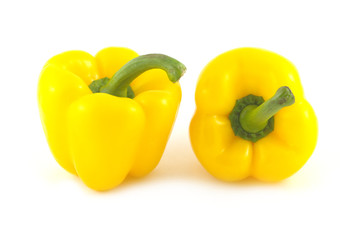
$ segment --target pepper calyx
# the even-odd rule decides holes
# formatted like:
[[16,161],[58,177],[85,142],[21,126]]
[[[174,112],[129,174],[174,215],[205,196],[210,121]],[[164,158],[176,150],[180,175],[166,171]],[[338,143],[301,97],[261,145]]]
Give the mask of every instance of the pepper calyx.
[[229,115],[229,118],[231,122],[231,126],[233,130],[235,135],[252,142],[256,142],[266,136],[274,130],[274,118],[272,117],[269,119],[267,124],[264,129],[261,130],[257,132],[249,132],[244,129],[241,124],[240,117],[243,110],[247,107],[252,106],[256,107],[260,105],[265,102],[263,98],[263,97],[250,94],[250,95],[244,97],[238,100],[236,100],[236,102],[235,106]]
[[278,112],[283,108],[291,105],[295,103],[295,98],[291,90],[286,86],[281,86],[271,98],[266,101],[261,97],[253,95],[249,95],[243,98],[236,101],[236,104],[229,116],[234,133],[242,138],[250,141],[255,142],[266,136],[274,130],[274,115]]
[[169,80],[174,83],[178,81],[182,77],[186,70],[186,67],[182,63],[175,59],[163,54],[149,54],[136,57],[128,62],[117,71],[110,79],[106,80],[95,80],[100,82],[98,82],[92,86],[92,91],[98,91],[102,93],[107,93],[115,96],[122,97],[128,97],[128,89],[130,89],[130,83],[134,80],[140,75],[146,71],[153,69],[160,69],[164,70],[167,74]]
[[[101,92],[101,88],[107,84],[110,79],[107,77],[103,77],[105,78],[98,79],[93,81],[89,86],[90,90],[94,93],[98,93]],[[127,97],[131,99],[133,99],[135,96],[134,92],[131,87],[132,86],[128,86],[127,91]]]

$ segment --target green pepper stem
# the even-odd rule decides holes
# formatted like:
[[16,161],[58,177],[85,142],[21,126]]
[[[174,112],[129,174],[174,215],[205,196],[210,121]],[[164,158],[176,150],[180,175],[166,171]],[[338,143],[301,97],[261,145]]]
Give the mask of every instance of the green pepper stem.
[[273,97],[258,106],[254,105],[249,105],[243,109],[240,115],[240,124],[244,130],[251,133],[255,133],[260,131],[265,128],[267,124],[269,119],[275,115],[278,111],[285,107],[292,105],[295,101],[294,95],[291,91],[287,86],[282,86],[284,87],[279,88]]
[[173,82],[177,82],[186,71],[186,67],[180,62],[175,59],[165,55],[161,54],[150,54],[146,55],[143,55],[133,59],[127,63],[118,71],[112,77],[105,86],[101,87],[100,92],[107,93],[117,96],[122,97],[127,97],[127,89],[130,84],[133,80],[144,72],[148,70],[158,68],[164,70],[167,74],[169,79]]

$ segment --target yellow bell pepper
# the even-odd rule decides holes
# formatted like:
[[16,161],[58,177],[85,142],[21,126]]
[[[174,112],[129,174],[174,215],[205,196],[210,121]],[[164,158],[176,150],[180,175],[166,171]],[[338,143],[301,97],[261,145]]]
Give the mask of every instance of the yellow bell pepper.
[[315,114],[310,104],[305,100],[303,91],[297,71],[293,64],[281,56],[269,51],[253,48],[239,48],[222,54],[211,61],[204,69],[199,78],[195,96],[197,108],[190,125],[190,134],[191,142],[194,152],[201,163],[207,171],[217,178],[226,181],[235,181],[244,179],[250,176],[263,181],[277,181],[287,178],[296,172],[304,165],[311,155],[316,145],[318,128]]
[[83,51],[68,51],[53,57],[45,65],[40,76],[38,87],[38,99],[40,114],[45,134],[50,148],[57,162],[70,173],[77,174],[88,187],[97,190],[107,190],[113,188],[121,183],[127,175],[140,177],[146,175],[156,167],[163,153],[174,122],[181,98],[181,89],[178,81],[185,71],[185,66],[176,60],[167,56],[159,54],[154,54],[139,56],[132,49],[112,47],[101,50],[95,57]]

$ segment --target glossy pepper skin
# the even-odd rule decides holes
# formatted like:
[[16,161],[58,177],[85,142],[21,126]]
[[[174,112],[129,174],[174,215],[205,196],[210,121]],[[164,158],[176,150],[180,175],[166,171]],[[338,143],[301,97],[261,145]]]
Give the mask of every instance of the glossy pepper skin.
[[135,95],[133,99],[116,96],[104,92],[93,93],[88,86],[95,80],[106,77],[110,78],[123,66],[131,60],[138,57],[137,53],[127,48],[111,47],[102,50],[94,57],[88,53],[81,51],[69,51],[55,56],[48,61],[41,72],[38,88],[38,99],[40,114],[45,134],[50,148],[57,162],[70,173],[78,175],[88,187],[97,190],[107,190],[113,188],[121,183],[127,175],[140,177],[146,175],[156,167],[163,153],[176,116],[181,98],[181,89],[179,83],[172,83],[165,72],[159,69],[153,69],[145,72],[132,81],[130,85]]
[[[199,77],[195,96],[197,108],[190,125],[190,138],[194,152],[201,163],[207,171],[217,178],[226,181],[235,181],[244,179],[250,176],[263,181],[277,181],[287,178],[295,173],[304,165],[311,155],[316,145],[318,128],[315,114],[310,104],[306,101],[300,80],[296,69],[291,62],[279,55],[269,51],[253,48],[239,48],[222,54],[211,61],[204,69]],[[236,101],[250,95],[260,96],[266,100],[271,98],[276,92],[283,91],[295,97],[291,101],[290,105],[279,110],[274,116],[274,126],[271,132],[262,138],[251,141],[236,135],[233,130],[231,118]]]

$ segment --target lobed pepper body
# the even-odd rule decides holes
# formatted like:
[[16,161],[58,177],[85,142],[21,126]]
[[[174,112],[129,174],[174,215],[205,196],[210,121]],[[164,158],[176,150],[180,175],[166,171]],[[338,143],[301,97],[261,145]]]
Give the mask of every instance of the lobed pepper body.
[[45,65],[40,76],[38,88],[38,99],[40,114],[45,134],[50,148],[57,162],[70,173],[78,175],[88,187],[97,190],[108,190],[120,184],[127,175],[140,177],[146,175],[156,167],[163,153],[176,116],[181,98],[181,89],[179,83],[170,82],[166,73],[159,69],[153,69],[145,72],[132,81],[130,85],[135,95],[133,99],[125,97],[117,97],[104,92],[93,93],[88,86],[95,80],[106,77],[110,78],[125,64],[139,55],[135,52],[126,48],[111,47],[101,50],[95,57],[83,51],[68,51],[53,57]]
[[[279,181],[292,175],[304,165],[311,155],[316,145],[317,139],[317,119],[311,105],[306,101],[301,83],[296,69],[291,62],[279,55],[269,51],[253,48],[240,48],[221,54],[210,62],[204,69],[199,78],[195,95],[196,104],[197,108],[190,125],[190,138],[194,152],[204,168],[216,178],[227,181],[235,181],[244,179],[250,176],[263,181]],[[283,86],[289,88],[294,95],[295,103],[278,111],[274,116],[270,133],[260,139],[248,140],[235,134],[231,117],[237,100],[254,95],[267,99],[271,98],[277,90]],[[241,121],[243,126],[245,121]]]

